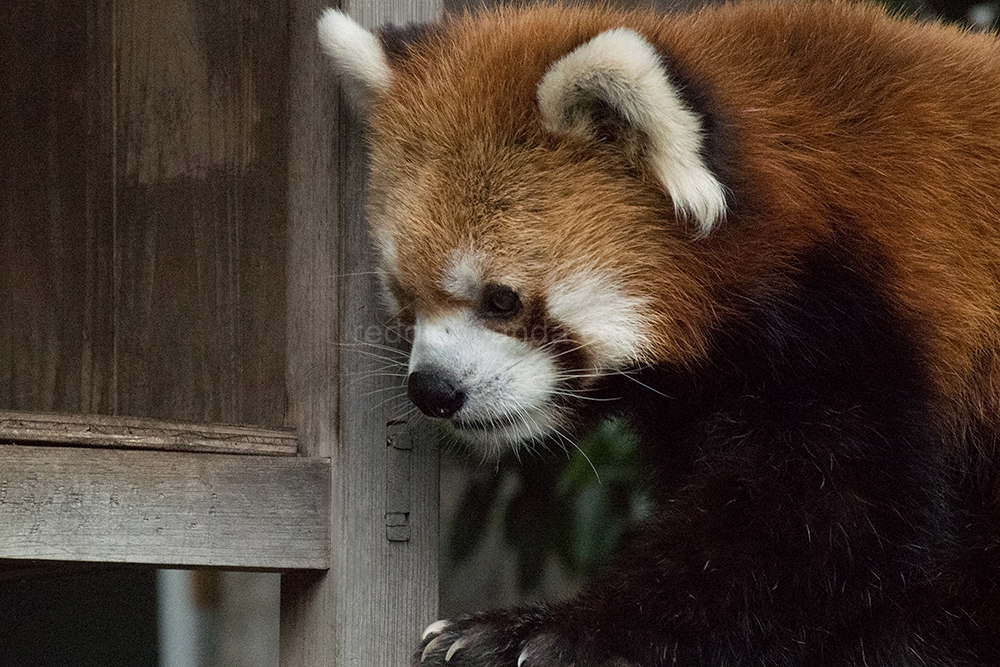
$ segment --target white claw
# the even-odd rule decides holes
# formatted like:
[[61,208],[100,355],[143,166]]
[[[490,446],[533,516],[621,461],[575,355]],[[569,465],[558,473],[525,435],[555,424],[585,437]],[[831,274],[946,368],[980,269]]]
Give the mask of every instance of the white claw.
[[528,657],[528,651],[526,647],[520,654],[517,660],[517,667],[522,667],[526,661]]
[[437,620],[429,625],[423,632],[421,640],[426,640],[430,635],[439,634],[448,626],[448,621],[444,620]]
[[468,644],[468,639],[459,637],[459,639],[454,642],[448,650],[445,656],[445,662],[449,662],[456,652]]
[[424,649],[421,655],[421,663],[425,661],[430,654],[443,642],[443,637],[438,636],[428,643]]

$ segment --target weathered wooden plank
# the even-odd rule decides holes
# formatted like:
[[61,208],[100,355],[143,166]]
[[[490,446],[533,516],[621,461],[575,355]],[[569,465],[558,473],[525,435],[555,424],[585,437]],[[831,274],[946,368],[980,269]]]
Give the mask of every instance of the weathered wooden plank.
[[297,454],[297,438],[293,429],[272,429],[227,425],[168,422],[140,418],[17,412],[0,410],[0,442],[55,443],[82,446],[216,453],[291,456]]
[[[69,396],[52,404],[47,411],[113,414],[117,407],[117,389],[114,305],[116,301],[115,293],[116,245],[115,219],[117,214],[115,169],[117,146],[115,95],[118,74],[115,59],[115,1],[103,0],[87,3],[87,75],[85,82],[87,143],[84,149],[87,155],[83,245],[69,245],[65,250],[83,264],[82,274],[72,274],[71,279],[82,285],[83,293],[78,306],[82,308],[82,317],[78,324],[79,358],[68,368],[74,371],[79,363],[79,404]],[[29,405],[14,409],[42,410],[41,405]]]
[[[394,392],[401,398],[400,380],[378,373],[386,351],[365,343],[393,344],[381,323],[378,294],[363,216],[364,176],[363,131],[357,120],[337,111],[335,78],[317,46],[315,22],[327,1],[296,0],[291,3],[291,84],[289,220],[289,383],[303,452],[334,459],[331,571],[322,577],[282,574],[281,664],[288,667],[327,667],[331,665],[406,665],[420,630],[437,615],[437,453],[434,444],[410,431],[392,434],[409,442],[389,445],[389,422],[401,404],[385,400]],[[389,20],[402,24],[437,18],[441,10],[439,1],[382,0],[341,6],[370,27]],[[332,392],[326,389],[327,378],[339,378]],[[386,489],[409,480],[409,488]]]
[[88,195],[88,169],[90,165],[87,79],[95,77],[88,24],[91,13],[101,13],[89,3],[59,3],[5,2],[0,33],[0,145],[0,314],[0,407],[40,410],[79,409],[81,328],[85,290],[84,253],[72,250],[86,247],[84,218]]
[[0,559],[15,559],[150,564],[167,566],[277,569],[328,567],[329,557],[330,461],[319,459],[0,445]]
[[135,0],[114,3],[117,80],[115,103],[116,153],[115,176],[115,413],[168,419],[277,426],[285,425],[285,297],[286,144],[287,4],[265,0]]
[[287,109],[287,4],[265,0],[152,0],[49,3],[6,1],[0,31],[0,147],[0,366],[0,409],[111,414],[279,427],[285,425],[285,257]]

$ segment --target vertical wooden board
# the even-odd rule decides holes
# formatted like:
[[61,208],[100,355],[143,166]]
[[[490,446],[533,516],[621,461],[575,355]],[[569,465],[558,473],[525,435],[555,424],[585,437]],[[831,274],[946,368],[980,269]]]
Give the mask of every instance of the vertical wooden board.
[[194,0],[142,0],[117,4],[116,55],[118,70],[116,136],[115,303],[116,396],[119,413],[151,417],[278,426],[284,422],[284,334],[286,181],[285,174],[287,37],[285,4],[263,0],[205,3]]
[[85,287],[79,276],[85,275],[85,256],[78,249],[85,246],[85,209],[90,197],[88,190],[93,128],[89,125],[92,96],[102,94],[89,88],[97,80],[93,49],[101,46],[89,33],[100,7],[82,3],[38,3],[16,0],[5,5],[0,30],[0,77],[4,92],[0,101],[0,271],[0,408],[46,410],[76,410],[80,402]]
[[[325,3],[303,0],[292,4],[292,97],[296,110],[291,127],[291,266],[332,267],[340,286],[322,281],[290,281],[290,378],[302,444],[308,454],[334,457],[331,571],[322,577],[282,575],[282,665],[307,667],[325,665],[406,665],[423,626],[434,619],[437,609],[437,452],[432,443],[415,435],[411,452],[387,455],[387,423],[401,403],[386,399],[390,394],[403,398],[402,379],[378,375],[387,351],[377,346],[392,342],[384,327],[363,211],[365,170],[361,124],[347,113],[334,113],[334,76],[317,48],[315,22]],[[401,24],[438,18],[441,4],[409,1],[368,3],[341,7],[369,27],[391,21]],[[399,541],[398,525],[387,532],[387,510],[398,514],[400,499],[408,499],[407,525],[408,541]],[[322,380],[315,379],[316,368],[322,374],[339,372],[339,393],[320,394]],[[407,478],[402,469],[406,468],[411,488],[387,494],[387,485]],[[339,346],[330,345],[329,329],[333,315],[339,319]],[[340,229],[339,252],[330,246],[334,224]],[[303,175],[303,165],[314,165],[323,171]],[[327,304],[339,293],[339,313]],[[303,176],[315,189],[295,184]],[[338,195],[340,204],[334,209],[330,197]]]
[[219,3],[92,0],[80,3],[37,3],[15,0],[6,6],[0,42],[5,95],[0,99],[0,138],[4,147],[0,184],[0,409],[118,414],[276,426],[285,423],[284,354],[287,80],[287,17],[285,3],[228,1]]
[[[367,165],[360,140],[342,142],[342,266],[347,276],[342,291],[341,341],[345,344],[341,359],[341,459],[349,470],[358,471],[344,479],[345,510],[339,527],[345,537],[332,547],[339,554],[346,591],[339,600],[341,617],[362,620],[345,625],[344,665],[405,665],[425,625],[437,617],[438,456],[435,443],[420,420],[389,429],[389,423],[416,412],[407,401],[405,388],[406,354],[390,350],[402,342],[394,328],[388,327],[380,307],[378,282],[371,270],[375,262],[364,221],[364,199]],[[387,541],[386,512],[400,513],[391,501],[405,501],[409,497],[407,542]],[[357,119],[349,114],[343,117],[341,128],[345,137],[358,138],[364,132]],[[360,604],[370,586],[379,592],[378,605]],[[405,450],[400,451],[387,444],[387,438],[404,441]]]
[[337,91],[334,80],[320,54],[315,35],[316,20],[326,0],[293,0],[290,4],[289,29],[288,220],[287,251],[288,272],[287,315],[289,418],[299,434],[301,451],[307,455],[332,456],[337,435],[339,387],[337,380],[340,346],[338,342],[339,286],[341,282],[338,163]]
[[[291,423],[297,428],[302,454],[332,457],[331,540],[339,540],[340,534],[332,532],[342,511],[341,480],[345,473],[335,451],[338,421],[338,322],[339,248],[337,158],[336,87],[315,40],[315,23],[325,0],[294,0],[290,3],[289,140],[288,296],[287,303],[288,375]],[[318,667],[322,665],[338,665],[343,632],[336,616],[336,568],[327,573],[283,573],[281,583],[280,664],[286,667]]]
[[88,39],[87,106],[87,131],[89,138],[87,149],[86,199],[84,211],[84,245],[75,249],[84,254],[84,271],[73,278],[83,288],[79,384],[80,388],[79,406],[59,406],[67,412],[115,414],[117,408],[116,377],[114,359],[114,272],[115,166],[116,118],[115,95],[117,84],[114,54],[115,36],[115,0],[93,0],[86,3]]
[[338,166],[337,88],[315,38],[316,21],[322,9],[329,4],[326,0],[291,0],[289,22],[288,226],[287,247],[288,276],[287,311],[289,418],[298,431],[303,452],[310,455],[332,456],[337,427],[339,345],[338,341],[339,287],[341,279],[339,251],[340,230],[338,218],[339,195]]
[[[309,37],[321,6],[320,0],[299,0],[290,3],[289,133],[288,307],[287,317],[288,359],[287,381],[290,398],[290,417],[300,436],[301,453],[312,456],[333,456],[337,425],[336,375],[338,371],[337,324],[338,247],[336,159],[335,88],[321,62],[315,40]],[[282,666],[335,665],[341,635],[335,615],[328,612],[336,599],[332,578],[337,576],[332,572],[283,574],[281,584],[280,659]],[[342,510],[340,488],[341,468],[334,458],[331,500],[331,529]]]

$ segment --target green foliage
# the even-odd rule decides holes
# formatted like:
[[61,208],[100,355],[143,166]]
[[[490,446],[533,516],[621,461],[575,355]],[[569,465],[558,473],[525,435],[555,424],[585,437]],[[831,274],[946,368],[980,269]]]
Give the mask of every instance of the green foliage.
[[448,563],[452,566],[459,564],[475,553],[492,521],[500,521],[505,542],[516,553],[519,585],[523,593],[537,589],[546,564],[551,556],[570,574],[589,574],[607,562],[631,526],[644,515],[649,505],[643,469],[638,456],[635,439],[621,422],[611,421],[603,424],[585,437],[567,456],[533,455],[519,460],[511,453],[500,460],[495,469],[475,469],[470,472],[448,540]]
[[563,560],[571,571],[589,574],[607,562],[630,528],[648,512],[649,503],[646,474],[643,470],[635,436],[620,421],[608,421],[603,423],[580,444],[580,450],[573,453],[559,479],[557,494],[573,505],[572,521],[572,549]]

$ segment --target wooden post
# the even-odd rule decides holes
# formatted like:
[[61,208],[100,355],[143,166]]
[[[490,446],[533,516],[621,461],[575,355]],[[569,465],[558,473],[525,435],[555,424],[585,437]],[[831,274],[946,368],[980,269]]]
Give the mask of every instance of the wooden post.
[[[326,573],[286,573],[282,582],[281,663],[284,667],[407,665],[421,629],[437,615],[437,568],[438,502],[437,453],[432,443],[407,427],[391,423],[392,413],[403,393],[402,377],[388,378],[378,374],[385,351],[364,343],[389,344],[384,332],[363,211],[366,166],[361,123],[338,104],[335,77],[318,48],[315,25],[324,3],[313,0],[294,0],[290,10],[291,30],[288,341],[291,406],[303,455],[332,459],[331,568]],[[371,0],[341,7],[368,28],[390,21],[400,25],[439,18],[441,0]]]

